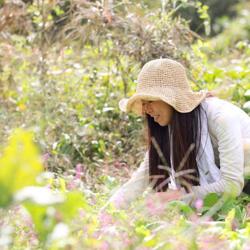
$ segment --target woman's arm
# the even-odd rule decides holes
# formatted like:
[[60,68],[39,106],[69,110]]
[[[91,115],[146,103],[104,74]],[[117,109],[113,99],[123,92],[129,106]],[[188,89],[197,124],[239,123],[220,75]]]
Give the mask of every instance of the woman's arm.
[[145,156],[143,161],[140,165],[138,169],[132,174],[131,178],[116,191],[111,197],[108,202],[108,205],[111,201],[117,208],[124,208],[129,206],[129,204],[145,191],[145,190],[149,183],[149,177],[148,179],[149,174],[148,169],[149,169],[148,164],[149,159],[148,158],[148,150],[145,154]]
[[233,114],[225,113],[216,118],[211,125],[211,128],[216,136],[218,140],[218,149],[219,153],[220,165],[221,179],[213,183],[200,186],[193,186],[192,189],[194,196],[198,198],[202,198],[209,193],[224,193],[226,192],[232,195],[238,196],[241,192],[243,188],[244,184],[244,154],[243,143],[240,124],[236,117]]

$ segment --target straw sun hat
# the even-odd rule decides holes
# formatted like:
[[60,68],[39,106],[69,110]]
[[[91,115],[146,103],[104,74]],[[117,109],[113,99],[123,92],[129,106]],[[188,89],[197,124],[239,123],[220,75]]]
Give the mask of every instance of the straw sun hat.
[[131,111],[139,115],[143,115],[142,106],[142,100],[147,100],[152,101],[157,100],[161,100],[172,106],[176,110],[182,113],[186,113],[191,111],[200,104],[205,97],[206,97],[207,91],[194,92],[191,88],[188,81],[185,69],[181,64],[176,61],[169,59],[163,58],[149,61],[143,66],[138,76],[137,82],[136,93],[129,98],[124,98],[119,102],[119,106],[122,111],[127,112]]

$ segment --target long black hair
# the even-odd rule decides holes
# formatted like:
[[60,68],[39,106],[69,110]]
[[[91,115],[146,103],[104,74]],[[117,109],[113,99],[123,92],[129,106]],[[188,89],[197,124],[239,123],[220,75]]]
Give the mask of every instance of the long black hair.
[[188,192],[191,185],[197,185],[199,182],[199,174],[196,159],[201,143],[201,135],[202,129],[201,112],[204,112],[203,108],[200,103],[195,109],[188,113],[181,113],[175,110],[174,111],[170,125],[162,126],[155,122],[151,116],[147,114],[146,117],[148,142],[149,156],[149,179],[155,191],[159,192],[167,190],[169,179],[169,171],[166,170],[166,164],[169,168],[171,167],[170,152],[170,141],[169,130],[172,135],[173,141],[173,163],[176,173],[184,173],[176,179]]

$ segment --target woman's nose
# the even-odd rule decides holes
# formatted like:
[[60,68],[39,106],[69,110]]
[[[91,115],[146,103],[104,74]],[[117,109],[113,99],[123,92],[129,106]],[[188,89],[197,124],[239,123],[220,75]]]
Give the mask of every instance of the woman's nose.
[[144,110],[144,112],[150,115],[152,114],[152,110],[149,104],[147,103],[146,102],[143,106]]

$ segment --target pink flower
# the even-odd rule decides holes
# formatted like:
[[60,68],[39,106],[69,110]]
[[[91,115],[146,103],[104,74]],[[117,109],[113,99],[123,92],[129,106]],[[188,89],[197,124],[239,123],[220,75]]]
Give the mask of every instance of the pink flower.
[[153,215],[160,215],[164,213],[165,207],[165,203],[161,201],[159,203],[159,199],[157,202],[156,200],[151,198],[150,196],[146,201],[146,205],[150,214]]
[[108,242],[104,241],[103,243],[102,241],[102,244],[100,248],[102,250],[109,250],[110,248]]
[[102,227],[109,226],[107,225],[113,224],[113,217],[107,213],[106,212],[102,212],[99,216],[100,223]]
[[130,239],[127,233],[122,233],[121,236],[124,243],[124,248],[126,247],[130,247],[128,246],[132,245],[133,241],[134,240]]
[[77,186],[74,181],[73,179],[72,181],[67,184],[67,189],[70,190],[74,190]]
[[45,162],[49,159],[50,155],[49,153],[45,153],[42,157],[43,162]]
[[116,197],[114,201],[112,202],[114,203],[116,208],[121,208],[125,203],[124,199],[121,194],[120,196]]
[[123,168],[127,167],[127,163],[123,161],[115,161],[114,166],[114,167],[119,168]]
[[201,210],[203,206],[203,204],[204,204],[202,199],[198,199],[196,200],[194,205],[197,210]]
[[85,217],[86,215],[86,213],[84,209],[82,208],[80,208],[79,211],[79,216],[81,217]]
[[98,239],[101,235],[101,231],[94,231],[92,235],[94,238]]
[[76,174],[75,179],[81,179],[81,177],[83,174],[83,168],[84,168],[83,164],[79,163],[76,165]]

